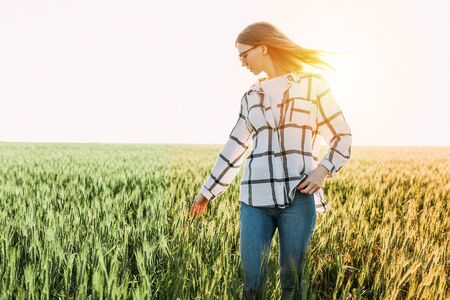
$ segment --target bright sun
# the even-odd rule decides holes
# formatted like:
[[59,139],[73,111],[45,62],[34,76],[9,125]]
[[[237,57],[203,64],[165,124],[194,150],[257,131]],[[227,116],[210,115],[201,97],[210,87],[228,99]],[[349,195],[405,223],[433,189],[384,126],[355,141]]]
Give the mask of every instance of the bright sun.
[[333,54],[322,57],[337,70],[321,71],[320,73],[326,77],[335,96],[338,100],[339,104],[348,111],[357,107],[363,105],[366,110],[374,109],[377,103],[386,93],[383,89],[387,62],[383,55],[385,50],[369,29],[347,20],[328,18],[323,19],[308,21],[306,26],[302,27],[301,35],[293,36],[294,41],[305,47],[332,52]]

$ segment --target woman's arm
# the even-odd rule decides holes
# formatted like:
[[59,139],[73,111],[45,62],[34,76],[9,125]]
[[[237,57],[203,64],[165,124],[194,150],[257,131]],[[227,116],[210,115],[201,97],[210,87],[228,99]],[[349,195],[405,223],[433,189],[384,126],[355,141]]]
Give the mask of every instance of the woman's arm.
[[335,176],[338,171],[347,163],[350,158],[351,152],[352,137],[350,127],[346,121],[342,112],[332,93],[331,92],[327,82],[322,78],[321,78],[316,98],[318,109],[316,124],[319,133],[325,140],[329,146],[325,154],[319,164],[323,166],[329,171],[328,178]]
[[244,160],[244,155],[250,144],[253,131],[251,127],[249,127],[247,122],[248,116],[248,108],[247,97],[246,94],[242,97],[239,115],[236,123],[231,132],[228,139],[220,153],[210,174],[202,187],[200,192],[206,199],[211,200],[217,197],[227,189],[237,174]]

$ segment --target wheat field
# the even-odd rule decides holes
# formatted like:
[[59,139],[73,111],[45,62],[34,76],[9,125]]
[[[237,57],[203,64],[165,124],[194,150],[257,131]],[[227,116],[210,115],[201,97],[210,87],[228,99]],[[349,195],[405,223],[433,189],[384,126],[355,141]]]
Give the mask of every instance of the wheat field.
[[[23,143],[0,143],[0,299],[237,299],[241,297],[243,280],[240,268],[239,241],[239,182],[242,175],[242,168],[227,191],[209,203],[207,210],[198,221],[188,222],[186,213],[214,163],[222,146],[199,145],[30,144]],[[333,179],[325,181],[323,187],[330,209],[326,214],[319,214],[305,262],[303,295],[305,299],[449,299],[450,260],[449,233],[450,148],[412,148],[352,147],[352,159]],[[273,241],[265,292],[266,299],[280,299],[277,231]]]

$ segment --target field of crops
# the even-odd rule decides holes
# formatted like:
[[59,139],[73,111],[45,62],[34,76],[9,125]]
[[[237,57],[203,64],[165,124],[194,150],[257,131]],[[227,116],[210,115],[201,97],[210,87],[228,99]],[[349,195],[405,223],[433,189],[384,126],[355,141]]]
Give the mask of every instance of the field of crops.
[[[239,183],[243,168],[225,193],[211,202],[202,218],[185,228],[188,212],[192,201],[212,168],[222,146],[70,144],[40,144],[0,143],[0,298],[123,299],[239,299],[242,289],[239,249]],[[374,148],[352,147],[352,158],[336,177],[326,181],[323,187],[330,209],[327,213],[318,216],[305,266],[304,299],[449,299],[450,262],[449,235],[450,148]],[[265,294],[268,299],[280,299],[277,231],[273,242]]]

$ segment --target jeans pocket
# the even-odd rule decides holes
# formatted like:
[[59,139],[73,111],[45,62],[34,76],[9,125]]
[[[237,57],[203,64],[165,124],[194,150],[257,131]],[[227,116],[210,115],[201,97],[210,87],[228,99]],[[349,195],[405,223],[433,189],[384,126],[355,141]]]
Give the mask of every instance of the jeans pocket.
[[314,201],[314,195],[312,194],[306,194],[299,191],[296,191],[295,198],[294,197],[294,202],[296,202],[301,205],[306,205],[310,203],[312,201]]

